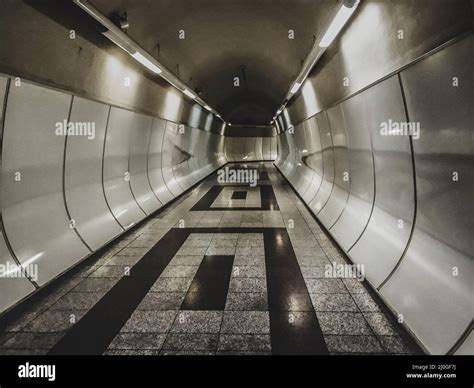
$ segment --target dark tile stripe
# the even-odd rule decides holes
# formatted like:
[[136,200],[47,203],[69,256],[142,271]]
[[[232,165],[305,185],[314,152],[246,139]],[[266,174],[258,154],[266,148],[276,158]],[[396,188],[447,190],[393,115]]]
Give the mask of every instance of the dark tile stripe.
[[270,180],[269,177],[268,173],[265,171],[259,171],[258,174],[259,176],[259,180],[268,181]]
[[267,283],[272,349],[273,354],[328,354],[328,350],[316,315],[311,305],[311,301],[286,229],[280,228],[264,228],[264,241]]
[[193,211],[212,210],[211,206],[212,204],[221,192],[222,191],[224,186],[214,186],[210,188],[210,190],[189,210]]
[[49,354],[54,355],[64,354],[75,355],[91,355],[102,354],[118,333],[150,289],[192,231],[192,229],[183,229],[173,228],[132,268],[129,276],[124,276],[82,319],[77,322],[55,346],[50,350]]
[[225,307],[233,263],[234,256],[211,255],[205,256],[195,276],[181,307],[181,310],[214,310],[223,311]]
[[262,210],[280,210],[277,201],[273,188],[271,185],[261,185],[260,188],[261,202],[261,206]]

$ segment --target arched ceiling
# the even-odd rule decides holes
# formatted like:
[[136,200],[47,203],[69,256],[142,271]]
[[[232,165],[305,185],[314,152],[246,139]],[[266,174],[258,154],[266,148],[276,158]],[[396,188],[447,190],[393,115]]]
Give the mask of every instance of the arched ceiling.
[[[183,81],[200,93],[201,97],[222,115],[227,122],[246,125],[268,125],[296,76],[329,12],[336,5],[336,0],[89,0],[93,5],[106,15],[126,12],[130,26],[128,30],[129,35]],[[240,87],[234,87],[234,77],[240,77]],[[185,31],[185,40],[179,37],[180,29]],[[294,39],[289,39],[289,30],[294,30]]]

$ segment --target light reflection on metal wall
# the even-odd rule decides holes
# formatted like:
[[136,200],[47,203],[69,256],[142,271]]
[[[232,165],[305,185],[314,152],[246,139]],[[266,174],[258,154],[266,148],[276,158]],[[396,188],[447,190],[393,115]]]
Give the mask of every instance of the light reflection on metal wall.
[[[328,115],[327,130],[319,123],[321,145],[314,141],[323,156],[323,178],[312,201],[304,196],[301,173],[314,176],[320,169],[300,169],[301,140],[310,127],[298,124],[293,135],[290,130],[279,135],[279,142],[284,150],[276,164],[354,263],[364,264],[367,279],[420,342],[429,353],[441,354],[463,348],[462,341],[472,319],[473,271],[472,212],[472,196],[474,181],[471,171],[473,163],[472,130],[474,123],[474,82],[469,59],[474,49],[474,38],[471,34],[385,80],[316,116],[317,120]],[[395,129],[400,128],[408,123],[412,125],[410,133]],[[324,200],[329,187],[332,187],[328,201]],[[393,129],[387,134],[381,130],[387,126]],[[335,172],[333,185],[331,171]],[[343,180],[347,171],[349,180]],[[417,134],[417,122],[421,130]]]
[[[0,238],[0,263],[14,263],[16,258],[25,267],[27,274],[31,265],[38,265],[38,278],[34,279],[39,286],[45,285],[134,225],[225,163],[223,148],[223,136],[178,124],[117,107],[113,107],[23,81],[20,87],[9,88],[2,146],[2,235],[9,239]],[[26,277],[0,281],[0,314],[36,290],[35,285]],[[58,132],[58,125],[73,124],[73,128],[82,128],[81,132]],[[0,94],[3,100],[7,78],[0,76]],[[86,125],[94,125],[94,133],[85,131]],[[15,257],[11,255],[6,243],[10,244]]]

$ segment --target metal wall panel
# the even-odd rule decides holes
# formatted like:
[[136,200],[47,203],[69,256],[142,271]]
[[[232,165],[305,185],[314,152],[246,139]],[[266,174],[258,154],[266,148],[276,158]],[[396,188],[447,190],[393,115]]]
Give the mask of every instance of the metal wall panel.
[[408,242],[413,221],[415,201],[414,197],[413,170],[411,160],[410,140],[408,136],[392,136],[382,135],[380,129],[382,123],[395,122],[406,122],[406,118],[398,76],[394,76],[363,93],[366,103],[366,118],[372,136],[375,165],[375,179],[376,194],[373,212],[364,234],[349,252],[351,259],[356,263],[365,264],[365,277],[377,288],[391,272],[402,255]]
[[190,137],[188,151],[191,157],[189,161],[189,169],[190,175],[189,179],[192,185],[196,183],[201,179],[202,175],[202,169],[200,161],[199,149],[202,145],[202,141],[205,137],[204,134],[205,132],[191,128],[187,128],[190,132]]
[[258,160],[264,160],[263,153],[263,137],[256,137],[255,140],[255,159]]
[[132,192],[141,209],[148,215],[159,209],[162,205],[154,193],[150,185],[148,178],[148,170],[147,166],[148,160],[148,151],[151,133],[152,117],[147,116],[140,114],[135,114],[133,121],[133,129],[131,133],[129,170],[130,174],[130,184]]
[[266,137],[262,138],[262,159],[265,160],[270,160],[271,158],[271,138],[269,137]]
[[153,118],[153,122],[151,130],[149,150],[148,153],[148,174],[151,186],[158,199],[164,204],[166,204],[174,198],[173,194],[169,191],[163,177],[162,167],[163,141],[165,133],[166,121],[158,118]]
[[114,218],[107,204],[102,184],[102,166],[106,128],[110,107],[106,105],[83,99],[78,97],[74,97],[70,118],[70,123],[88,123],[94,126],[94,137],[84,136],[68,136],[65,157],[65,169],[64,174],[65,196],[71,218],[75,220],[76,229],[92,250],[96,250],[115,237],[122,233],[123,229]]
[[173,165],[172,161],[173,155],[174,150],[175,138],[177,134],[178,128],[177,124],[168,121],[166,125],[164,137],[163,141],[162,158],[162,167],[163,177],[170,192],[175,196],[179,195],[184,191],[177,183],[173,173]]
[[278,149],[277,138],[275,137],[271,137],[270,140],[271,149],[270,160],[275,160],[277,157],[278,153]]
[[191,151],[192,145],[192,139],[193,129],[190,127],[186,127],[185,130],[186,131],[184,135],[185,139],[185,145],[184,149],[187,154],[188,159],[185,163],[183,167],[182,171],[185,176],[188,183],[188,188],[196,183],[195,173],[196,169],[195,162],[195,157]]
[[456,350],[455,355],[471,355],[471,357],[474,353],[474,332],[472,329],[468,336],[463,342],[460,347]]
[[347,133],[347,143],[349,147],[349,154],[351,170],[350,173],[350,193],[345,207],[339,219],[331,228],[331,232],[344,250],[348,251],[357,240],[365,229],[369,220],[371,214],[374,201],[374,169],[371,138],[367,124],[366,117],[365,101],[363,95],[359,94],[346,101],[342,105]]
[[238,151],[237,147],[239,139],[239,138],[232,137],[234,138],[227,138],[226,136],[226,144],[227,144],[229,148],[228,157],[229,161],[236,161],[237,159]]
[[186,174],[188,158],[187,150],[186,131],[184,126],[182,127],[178,123],[178,130],[176,135],[174,139],[174,145],[172,159],[172,164],[173,174],[176,180],[176,181],[183,191],[185,191],[189,185],[187,179],[187,174]]
[[190,132],[187,127],[178,125],[177,133],[175,139],[172,157],[172,164],[173,174],[176,180],[176,181],[183,191],[187,190],[191,185],[188,179],[189,173],[189,167],[188,163],[190,158],[190,155],[188,151],[189,143],[189,138]]
[[[401,73],[410,121],[421,123],[421,137],[413,142],[416,171],[417,197],[417,218],[414,232],[408,251],[393,275],[381,289],[382,294],[396,310],[404,316],[405,322],[431,353],[446,353],[462,335],[472,319],[472,305],[473,285],[472,276],[474,244],[472,237],[473,223],[473,202],[474,182],[472,172],[474,157],[472,146],[474,83],[472,68],[467,58],[471,58],[474,51],[474,36],[470,36],[438,52]],[[453,85],[453,77],[458,77],[458,86]],[[458,180],[453,180],[453,173],[458,173]]]
[[72,97],[67,94],[32,85],[23,81],[21,85],[10,88],[5,119],[2,155],[2,209],[4,225],[10,243],[19,261],[29,273],[29,265],[38,265],[38,284],[43,285],[90,253],[70,226],[63,196],[63,161],[65,145],[65,137],[55,135],[56,125],[67,120]]
[[[154,192],[166,201],[174,198],[165,184],[162,172],[172,172],[172,157],[174,141],[176,137],[176,125],[171,125],[165,142],[165,121],[123,109],[106,105],[27,83],[23,81],[21,85],[10,88],[2,144],[2,216],[5,227],[0,238],[0,265],[8,265],[11,278],[2,278],[0,285],[0,313],[10,308],[35,290],[35,286],[16,263],[16,257],[29,276],[41,287],[58,276],[143,218],[161,205]],[[188,183],[194,183],[224,162],[223,149],[223,137],[189,127],[188,136],[178,144],[186,152],[191,150],[191,142],[199,146],[199,153],[186,158],[184,165],[178,160],[178,171]],[[0,105],[3,105],[6,78],[0,77]],[[12,248],[13,256],[4,239],[5,234]],[[70,124],[75,124],[73,132],[67,133]],[[171,174],[170,182],[177,188],[176,182]],[[61,125],[66,130],[62,133],[57,133]],[[93,128],[93,133],[84,132]]]
[[[5,310],[22,299],[35,290],[35,288],[31,282],[25,277],[21,267],[13,258],[7,246],[3,236],[4,231],[2,229],[2,233],[0,236],[0,265],[4,268],[9,268],[8,276],[3,275],[0,284],[0,312]],[[3,126],[3,108],[6,101],[7,78],[4,77],[0,77],[0,131]]]
[[210,147],[213,151],[212,163],[215,168],[216,168],[223,164],[227,162],[227,160],[223,151],[224,147],[225,137],[223,136],[211,133],[210,135],[211,143],[214,147]]
[[290,180],[292,176],[292,172],[295,167],[295,165],[293,161],[294,159],[294,152],[291,151],[294,149],[294,135],[290,131],[288,131],[283,134],[284,138],[289,151],[286,156],[284,160],[283,159],[282,169],[289,180]]
[[235,162],[236,161],[242,161],[245,154],[245,138],[235,138],[234,143],[233,153]]
[[[208,132],[205,132],[200,135],[198,139],[198,143],[196,146],[196,152],[199,162],[201,170],[200,175],[200,179],[203,179],[207,175],[209,171],[214,169],[213,163],[216,163],[217,156],[216,155],[216,143],[212,134]],[[224,154],[224,152],[221,153]]]
[[331,130],[332,136],[335,167],[334,184],[329,199],[319,212],[318,216],[322,223],[329,229],[339,218],[347,202],[350,190],[350,164],[349,151],[347,143],[347,135],[343,112],[341,104],[327,111],[329,126]]
[[302,163],[308,167],[313,173],[312,180],[309,186],[305,192],[301,194],[304,201],[308,204],[315,196],[319,190],[322,183],[323,171],[322,149],[319,130],[316,117],[307,120],[307,129],[305,134],[306,152],[303,152]]
[[309,131],[308,122],[307,120],[300,125],[295,128],[295,142],[296,148],[295,152],[297,167],[297,176],[295,186],[298,192],[303,196],[304,194],[310,186],[315,172],[308,166],[304,160],[308,152],[308,147],[311,147],[308,143],[308,139],[307,132]]
[[124,229],[128,229],[144,218],[146,214],[139,206],[135,199],[131,190],[129,165],[130,155],[130,138],[135,129],[135,113],[124,109],[112,107],[110,113],[107,129],[104,156],[104,167],[103,184],[107,200],[112,211],[115,217]]
[[245,151],[244,157],[246,161],[256,160],[255,149],[256,137],[246,137],[244,143],[244,153]]
[[313,199],[309,202],[309,206],[316,215],[325,205],[329,199],[330,196],[333,189],[335,173],[335,169],[334,150],[332,140],[332,136],[326,112],[322,112],[316,116],[321,143],[323,167],[323,178],[319,189],[316,193]]

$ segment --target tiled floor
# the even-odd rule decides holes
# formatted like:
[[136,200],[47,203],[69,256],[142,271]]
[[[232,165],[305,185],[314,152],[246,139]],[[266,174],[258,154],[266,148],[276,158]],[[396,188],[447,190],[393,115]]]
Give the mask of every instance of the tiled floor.
[[108,248],[65,276],[27,304],[0,332],[0,354],[163,354],[382,354],[386,353],[407,354],[418,351],[384,306],[374,299],[364,282],[351,278],[328,277],[327,268],[333,262],[344,264],[345,260],[296,195],[270,163],[247,165],[261,171],[259,184],[255,187],[217,185],[215,176],[209,178],[176,202],[112,244]]

